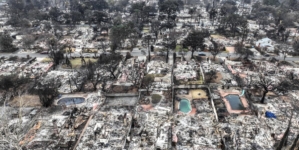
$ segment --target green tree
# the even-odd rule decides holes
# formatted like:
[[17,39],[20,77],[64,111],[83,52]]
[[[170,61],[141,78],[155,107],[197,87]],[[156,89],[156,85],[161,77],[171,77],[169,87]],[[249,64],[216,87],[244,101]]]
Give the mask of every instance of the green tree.
[[188,10],[188,14],[191,15],[191,21],[193,18],[193,16],[196,12],[196,8],[194,7],[195,8],[191,8]]
[[63,52],[66,47],[66,45],[62,44],[60,44],[56,38],[53,37],[51,38],[47,41],[47,44],[49,48],[49,57],[52,59],[53,63],[53,67],[55,70],[56,66],[57,66],[61,63],[64,58],[64,54]]
[[31,50],[31,46],[35,43],[36,38],[32,35],[26,35],[26,36],[22,38],[22,43],[23,47],[28,49]]
[[263,4],[266,5],[276,6],[280,5],[280,4],[279,0],[263,0]]
[[251,3],[251,0],[244,0],[244,3],[249,4]]
[[221,16],[225,16],[231,14],[233,14],[238,11],[238,9],[235,4],[233,4],[225,3],[225,4],[221,6],[220,10],[220,14]]
[[111,44],[111,45],[113,49],[111,50],[115,50],[118,47],[123,47],[123,44],[127,38],[128,38],[130,34],[136,31],[134,24],[132,22],[129,22],[125,23],[113,26],[110,30],[110,34],[109,37]]
[[292,46],[293,46],[294,51],[297,53],[299,53],[299,42],[297,41],[295,41]]
[[51,9],[49,11],[49,16],[53,21],[57,21],[58,17],[62,14],[58,8],[56,7],[51,7]]
[[160,29],[161,22],[157,20],[153,20],[151,23],[151,33],[152,31],[155,35],[157,39],[158,38],[158,34]]
[[17,50],[17,49],[13,44],[13,39],[7,34],[1,34],[0,37],[0,50],[3,52],[13,52]]
[[23,0],[10,0],[8,1],[7,2],[8,6],[9,10],[8,8],[8,13],[11,15],[16,15],[17,17],[21,17],[22,13],[24,13],[24,7],[25,5]]
[[58,89],[58,88],[61,84],[59,80],[51,79],[49,82],[45,83],[39,83],[37,89],[37,93],[39,97],[41,103],[43,107],[50,107],[53,103],[55,99],[58,95],[59,94]]
[[74,25],[78,23],[83,20],[83,15],[78,11],[71,11],[70,14],[70,18],[72,22]]
[[149,90],[152,85],[152,84],[154,81],[154,75],[148,74],[143,78],[142,83],[142,87],[145,88],[146,88],[147,92],[147,94],[149,94]]
[[148,54],[149,62],[151,60],[150,51],[150,47],[149,46],[152,39],[152,36],[150,35],[145,35],[143,38],[143,39],[147,44]]
[[101,24],[103,22],[107,22],[108,21],[108,17],[107,13],[100,11],[94,11],[94,14],[93,14],[95,22],[98,24]]
[[14,27],[21,27],[26,28],[30,27],[30,23],[27,19],[19,17],[15,15],[11,15],[7,22],[4,24],[9,25],[10,25]]
[[166,0],[162,2],[159,6],[160,13],[161,12],[162,12],[166,14],[167,14],[167,20],[169,20],[171,15],[175,14],[178,10],[179,12],[179,2],[176,0]]
[[293,9],[298,10],[298,1],[296,0],[289,0],[288,5],[289,3],[289,7]]
[[214,23],[214,21],[217,16],[218,12],[215,8],[214,9],[213,7],[209,13],[210,20],[212,20],[212,26]]
[[129,10],[131,15],[132,13],[136,18],[136,22],[139,23],[139,21],[140,17],[143,21],[142,14],[142,13],[145,7],[145,2],[136,2],[138,3],[133,3],[131,6],[130,10]]
[[238,32],[238,28],[242,28],[242,26],[245,30],[245,26],[247,29],[246,25],[247,27],[247,19],[237,14],[231,14],[221,18],[221,24],[220,29],[221,27],[224,31],[225,30],[229,29],[230,32],[232,32],[232,36],[235,37],[237,32]]
[[195,30],[188,34],[188,35],[183,41],[183,47],[186,48],[190,47],[191,48],[191,52],[192,52],[191,58],[193,58],[193,55],[195,51],[199,48],[202,50],[204,50],[205,47],[204,42],[204,38],[209,37],[210,35],[210,34],[207,30],[199,31],[198,31]]
[[213,39],[211,40],[213,47],[210,47],[210,52],[213,56],[214,58],[214,62],[215,60],[217,55],[221,52],[221,48],[217,42],[216,43]]
[[85,0],[83,3],[86,8],[91,10],[95,10],[102,11],[105,9],[109,9],[109,5],[106,0]]

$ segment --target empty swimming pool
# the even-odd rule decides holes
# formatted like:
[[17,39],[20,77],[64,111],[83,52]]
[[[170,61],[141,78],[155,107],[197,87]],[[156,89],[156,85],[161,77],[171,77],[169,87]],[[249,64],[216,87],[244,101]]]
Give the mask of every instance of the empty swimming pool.
[[71,105],[83,103],[85,100],[84,98],[80,97],[68,97],[60,99],[57,103],[59,105]]
[[180,102],[180,108],[179,108],[181,112],[185,113],[189,113],[191,110],[191,108],[190,101],[186,99],[182,99]]
[[241,100],[238,95],[235,95],[231,94],[224,97],[228,100],[232,110],[243,110],[245,109],[241,101]]

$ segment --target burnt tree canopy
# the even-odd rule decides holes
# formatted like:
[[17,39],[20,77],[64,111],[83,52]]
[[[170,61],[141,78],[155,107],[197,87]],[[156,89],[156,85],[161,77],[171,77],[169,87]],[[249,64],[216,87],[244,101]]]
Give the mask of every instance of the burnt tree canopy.
[[111,54],[104,54],[100,55],[100,56],[97,62],[100,68],[106,70],[108,73],[109,71],[111,75],[114,79],[116,78],[115,71],[117,70],[119,62],[122,60],[122,55],[121,55],[117,53],[113,53]]
[[233,46],[235,46],[235,51],[237,54],[245,59],[247,59],[255,54],[250,50],[247,48],[245,48],[243,44],[239,42],[240,43],[237,43]]
[[192,59],[193,57],[193,53],[198,49],[196,48],[201,48],[199,49],[204,50],[205,47],[204,42],[204,38],[209,37],[210,35],[210,34],[207,30],[199,31],[198,31],[195,30],[188,34],[188,35],[183,41],[183,46],[184,48],[191,47],[192,55]]

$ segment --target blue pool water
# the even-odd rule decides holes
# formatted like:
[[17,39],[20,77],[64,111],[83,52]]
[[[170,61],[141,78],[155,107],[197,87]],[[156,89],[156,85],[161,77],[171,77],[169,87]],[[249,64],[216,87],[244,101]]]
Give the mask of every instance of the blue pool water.
[[233,110],[243,110],[245,109],[238,95],[234,95],[230,94],[232,95],[228,95],[224,97],[229,101],[230,105]]
[[60,99],[57,103],[59,105],[71,105],[83,103],[85,100],[84,98],[80,97],[68,97]]
[[182,99],[180,102],[180,111],[185,113],[189,113],[191,110],[191,108],[190,101],[186,99]]

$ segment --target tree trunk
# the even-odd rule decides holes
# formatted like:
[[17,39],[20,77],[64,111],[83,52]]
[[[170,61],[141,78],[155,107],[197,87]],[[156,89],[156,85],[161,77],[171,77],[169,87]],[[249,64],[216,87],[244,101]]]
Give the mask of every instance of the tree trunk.
[[284,62],[286,58],[286,54],[284,54]]
[[93,90],[96,91],[97,89],[97,84],[93,84]]
[[167,50],[166,61],[167,64],[168,62],[168,60],[169,50]]
[[192,50],[191,58],[193,58],[193,55],[195,50]]
[[151,59],[150,53],[150,50],[148,48],[148,53],[149,63]]
[[72,93],[71,83],[71,79],[69,77],[69,81],[70,91]]
[[216,56],[217,55],[213,55],[213,58],[215,62]]
[[113,70],[110,70],[110,72],[114,79],[116,79],[116,75],[115,77],[114,72]]
[[263,94],[263,96],[260,102],[263,103],[264,103],[266,95],[268,92],[268,90],[265,90]]
[[150,42],[148,39],[148,48],[147,46],[148,50],[149,60],[150,63],[150,56],[151,58],[150,54],[149,42]]

